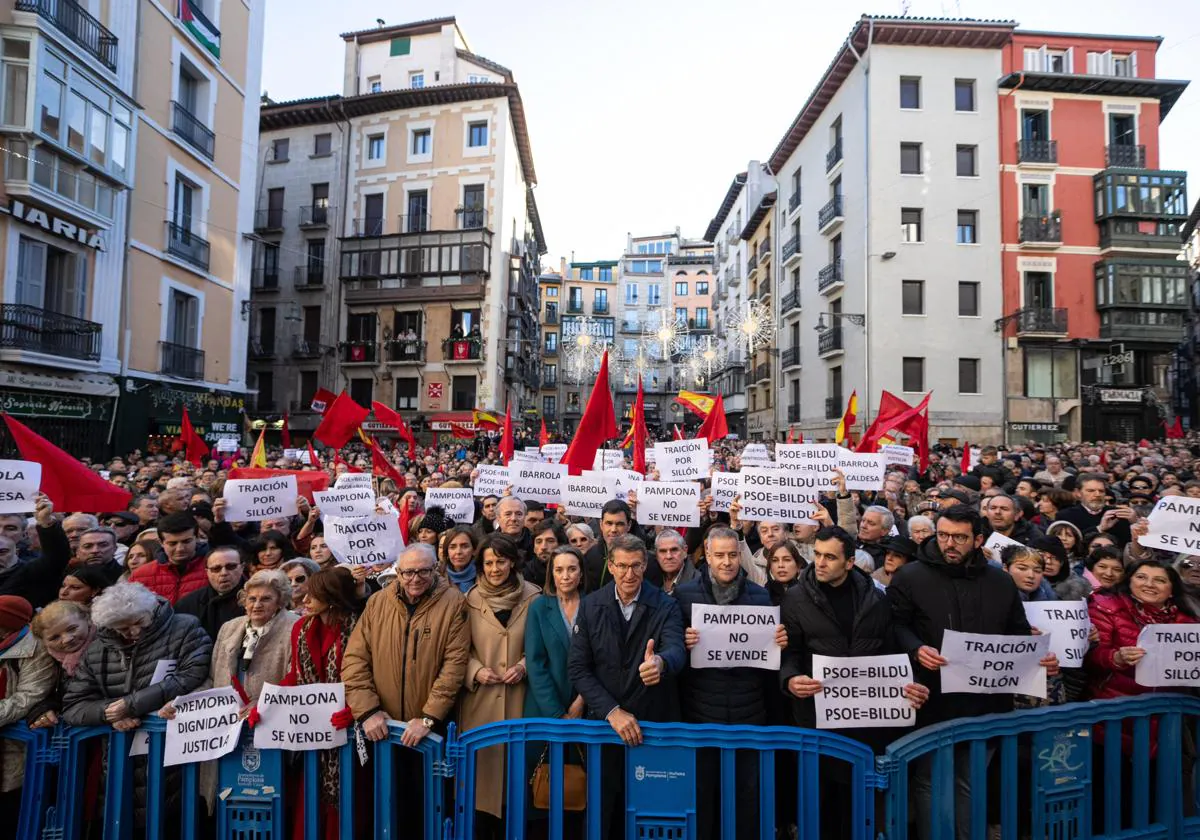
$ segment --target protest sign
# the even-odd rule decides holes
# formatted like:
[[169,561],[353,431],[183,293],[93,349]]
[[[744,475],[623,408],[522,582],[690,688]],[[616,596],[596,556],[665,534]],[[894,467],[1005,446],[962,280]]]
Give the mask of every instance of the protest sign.
[[314,500],[316,505],[322,513],[342,517],[359,517],[375,515],[375,493],[369,486],[362,488],[350,488],[321,491],[314,491]]
[[844,450],[836,444],[822,444],[802,443],[792,444],[783,443],[776,444],[775,457],[776,465],[779,469],[816,474],[824,480],[818,489],[831,491],[835,486],[833,471],[839,468],[839,460]]
[[597,450],[593,460],[593,464],[592,469],[598,471],[619,468],[623,467],[624,459],[624,454],[622,450]]
[[533,452],[517,450],[519,451],[514,451],[510,460],[510,465],[516,462],[535,463],[541,463],[543,459],[541,454],[537,451]]
[[288,460],[299,460],[299,453],[303,452],[304,450],[293,448],[285,448],[283,451],[284,458]]
[[637,521],[645,525],[655,525],[675,527],[697,527],[700,523],[699,503],[701,495],[701,484],[689,482],[659,482],[643,481],[637,488]]
[[215,451],[224,453],[237,452],[240,447],[240,441],[236,438],[221,438],[216,442]]
[[541,447],[541,453],[546,462],[553,463],[558,463],[566,452],[567,448],[567,444],[559,443],[550,443]]
[[654,443],[655,455],[655,464],[662,482],[674,482],[703,479],[708,477],[710,459],[707,439],[686,439],[667,442],[658,442]]
[[1137,646],[1147,651],[1135,667],[1135,681],[1140,685],[1151,687],[1182,687],[1195,688],[1200,685],[1200,624],[1153,624],[1144,626],[1139,634]]
[[738,495],[740,483],[740,473],[718,472],[712,473],[711,495],[713,500],[711,511],[716,512],[728,512],[733,501]]
[[226,481],[222,495],[226,502],[225,517],[227,522],[249,522],[284,516],[297,515],[297,481],[294,475],[260,479],[231,479]]
[[1046,669],[1038,663],[1049,653],[1049,636],[1020,636],[976,634],[945,630],[940,654],[949,663],[940,668],[942,693],[975,693],[1018,694],[1042,698],[1046,698]]
[[903,693],[904,686],[913,683],[912,667],[908,655],[889,655],[836,658],[819,655],[812,656],[812,678],[822,683],[822,690],[815,695],[816,729],[836,729],[874,727],[899,727],[914,726],[917,712]]
[[174,718],[168,721],[165,740],[164,767],[213,760],[231,752],[237,745],[242,724],[240,715],[241,701],[234,687],[227,686],[192,693],[175,698],[173,705],[176,711]]
[[623,501],[627,501],[630,490],[636,490],[645,477],[641,474],[632,470],[616,469],[603,470],[605,471],[583,470],[581,474],[583,477],[606,482],[610,485],[613,495],[609,498],[614,498]]
[[331,716],[345,708],[344,685],[340,683],[320,683],[286,687],[264,683],[257,703],[260,719],[254,730],[254,746],[261,749],[271,748],[300,751],[341,747],[347,743],[347,730],[333,728]]
[[339,489],[358,488],[365,487],[369,488],[373,487],[372,476],[368,473],[354,473],[346,472],[339,476],[336,480],[334,485],[335,489]]
[[1083,660],[1089,645],[1089,637],[1091,625],[1086,601],[1025,602],[1024,607],[1029,624],[1050,637],[1049,651],[1057,655],[1061,667],[1079,668],[1083,666]]
[[826,483],[826,479],[818,474],[779,469],[744,468],[740,473],[739,494],[741,501],[740,518],[745,521],[771,521],[791,523],[815,524],[813,516],[819,503],[817,499],[820,487]]
[[339,563],[352,566],[380,564],[394,561],[404,546],[397,517],[392,514],[350,518],[323,515],[324,537],[327,545]]
[[470,488],[429,488],[425,494],[425,509],[436,506],[441,506],[444,510],[447,517],[456,523],[470,525],[474,522],[475,508],[473,492]]
[[716,668],[747,667],[771,670],[779,670],[781,649],[775,642],[776,629],[779,624],[779,607],[724,606],[696,603],[691,608],[691,626],[697,630],[699,640],[690,652],[690,663],[692,668]]
[[474,485],[474,493],[475,497],[501,496],[511,482],[509,468],[504,466],[496,465],[480,465],[477,469],[477,473]]
[[[162,682],[166,677],[174,673],[177,667],[177,659],[159,659],[156,664],[150,683],[152,685]],[[140,730],[134,733],[128,756],[149,755],[149,736],[147,732]]]
[[1137,538],[1140,546],[1175,552],[1182,552],[1200,554],[1200,499],[1180,496],[1169,496],[1161,499],[1156,503],[1148,518],[1149,533]]
[[886,467],[885,455],[879,454],[859,454],[841,448],[837,467],[843,472],[847,490],[873,491],[882,489]]
[[556,504],[560,502],[562,478],[567,474],[567,465],[532,463],[514,460],[510,465],[512,495],[523,500],[535,500],[540,502]]
[[969,453],[968,470],[972,470],[980,463],[981,455],[981,449],[976,447],[972,447]]
[[645,462],[647,466],[655,465],[656,461],[656,455],[653,447],[648,447],[644,449],[645,457]]
[[1004,548],[1014,545],[1024,545],[1017,541],[1003,535],[994,531],[983,544],[983,548],[989,551],[984,553],[986,555],[990,552],[989,558],[997,562],[1001,562],[1001,555]]
[[897,465],[912,466],[914,462],[914,451],[913,447],[897,444],[886,444],[879,448],[880,454],[884,455],[887,465]]
[[565,515],[595,518],[600,518],[603,505],[615,497],[612,484],[605,472],[585,471],[583,476],[563,476],[562,481],[562,496]]
[[770,468],[776,466],[765,444],[757,443],[751,443],[746,445],[740,457],[740,463],[743,468],[750,467]]
[[42,467],[40,463],[18,460],[0,460],[0,514],[19,513],[33,513],[35,508],[35,498],[40,486]]

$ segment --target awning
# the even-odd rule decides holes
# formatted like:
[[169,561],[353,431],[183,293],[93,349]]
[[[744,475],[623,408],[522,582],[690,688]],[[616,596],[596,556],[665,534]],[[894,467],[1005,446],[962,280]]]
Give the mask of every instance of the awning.
[[434,431],[451,431],[450,423],[469,430],[476,430],[473,411],[452,411],[433,414],[428,417],[429,428]]
[[53,391],[62,394],[71,394],[106,397],[117,397],[119,388],[113,377],[101,374],[90,374],[80,373],[70,376],[64,376],[39,372],[25,371],[14,368],[7,368],[0,372],[0,387]]

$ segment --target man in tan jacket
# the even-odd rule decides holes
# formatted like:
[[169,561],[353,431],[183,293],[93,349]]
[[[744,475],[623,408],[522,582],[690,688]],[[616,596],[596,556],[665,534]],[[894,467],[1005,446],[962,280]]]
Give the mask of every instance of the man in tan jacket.
[[376,742],[388,736],[388,722],[394,719],[408,723],[401,740],[404,745],[414,748],[429,732],[447,720],[464,680],[471,643],[463,594],[435,572],[436,559],[431,546],[418,543],[403,549],[396,564],[398,579],[371,597],[351,636],[344,655],[342,673],[348,704],[367,738]]

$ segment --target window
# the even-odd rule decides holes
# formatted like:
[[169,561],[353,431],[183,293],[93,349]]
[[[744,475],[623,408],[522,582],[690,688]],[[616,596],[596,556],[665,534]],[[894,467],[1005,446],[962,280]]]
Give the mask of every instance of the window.
[[311,281],[319,282],[323,276],[326,257],[326,244],[324,240],[307,240],[306,258],[307,272]]
[[971,281],[958,282],[958,316],[963,317],[979,317],[979,283]]
[[547,332],[544,337],[544,344],[546,353],[553,353],[557,352],[558,346],[558,333],[551,332]]
[[647,304],[651,306],[656,306],[661,305],[661,284],[655,283],[648,284]]
[[559,294],[559,289],[555,286],[547,286],[545,289],[545,293],[547,298],[557,298]]
[[167,328],[166,333],[168,342],[193,349],[199,347],[200,334],[199,325],[199,298],[173,287],[170,291]]
[[485,75],[469,74],[468,77],[468,83],[473,84],[484,84],[490,82],[490,77]]
[[319,386],[319,371],[300,371],[300,407],[305,410],[309,408]]
[[675,323],[687,323],[688,319],[688,311],[686,307],[675,307]]
[[[88,316],[87,284],[87,260],[81,255],[50,246],[40,241],[20,236],[19,241],[16,287],[16,303],[84,319]],[[50,338],[50,334],[43,334],[43,338]]]
[[[3,39],[2,89],[3,103],[3,124],[23,127],[27,125],[27,119],[30,43],[24,40]],[[61,95],[61,91],[52,106],[57,108]]]
[[1068,51],[1047,51],[1046,56],[1045,71],[1051,73],[1065,73],[1069,72],[1070,63]]
[[583,291],[581,287],[570,287],[569,294],[568,311],[581,312],[583,308]]
[[314,146],[313,157],[322,157],[331,155],[332,137],[330,133],[323,133],[314,136]]
[[958,145],[956,148],[956,175],[960,177],[974,177],[978,175],[977,162],[977,146],[971,145]]
[[689,292],[687,282],[680,281],[675,283],[675,295],[680,296],[688,296]]
[[422,89],[424,86],[424,75],[423,71],[413,71],[409,73],[409,87],[412,89]]
[[958,390],[960,394],[980,394],[980,360],[972,358],[959,358],[958,363]]
[[900,77],[900,107],[903,109],[919,109],[921,106],[921,81],[919,77]]
[[411,151],[413,155],[429,155],[431,152],[431,129],[419,129],[412,132],[412,142]]
[[612,268],[610,267],[601,267],[599,270],[599,276],[598,278],[600,282],[607,282],[611,283],[613,281]]
[[172,222],[180,231],[197,233],[195,222],[195,214],[199,204],[200,188],[178,175],[175,182],[173,216]]
[[381,81],[380,77],[376,76],[368,78],[368,87],[370,93],[380,93],[382,89]]
[[[473,410],[476,406],[476,376],[454,376],[452,380],[452,404],[451,409],[457,411],[466,411]],[[364,406],[370,403],[359,403]]]
[[579,269],[579,279],[582,281],[589,281],[593,280],[593,269],[589,267]]
[[1136,76],[1134,56],[1130,55],[1112,55],[1112,70],[1111,75],[1121,77],[1132,77]]
[[349,313],[347,317],[347,328],[346,337],[348,342],[355,343],[361,343],[374,342],[376,335],[376,315],[372,313]]
[[906,243],[915,243],[923,241],[922,222],[923,210],[913,208],[903,208],[901,212],[902,234],[902,241]]
[[410,37],[397,37],[390,40],[390,57],[402,56],[410,54],[411,45],[411,41]]
[[394,383],[396,400],[395,409],[400,410],[417,410],[419,406],[419,380],[415,377],[395,378]]
[[924,281],[916,280],[903,280],[902,285],[902,315],[925,315],[924,300]]
[[486,219],[485,200],[485,184],[476,184],[463,186],[463,209],[461,215],[461,229],[478,229],[484,227]]
[[696,286],[696,295],[709,295],[709,283],[706,281],[697,281]]
[[625,286],[625,303],[628,305],[638,305],[639,289],[638,284],[634,283],[630,283]]
[[[317,183],[311,185],[312,203],[314,210],[327,210],[329,206],[329,183]],[[322,213],[322,221],[324,215]]]
[[1077,361],[1074,350],[1057,350],[1026,347],[1024,352],[1025,396],[1039,398],[1072,398],[1078,395]]
[[629,272],[639,274],[662,273],[662,260],[634,260],[630,262]]
[[956,79],[954,91],[955,99],[955,110],[959,112],[972,112],[976,111],[975,91],[975,80]]
[[385,135],[381,134],[368,135],[368,160],[383,160],[385,152]]
[[350,396],[359,406],[370,406],[373,399],[373,388],[374,380],[370,378],[362,378],[350,380]]
[[900,165],[902,174],[922,174],[922,145],[919,143],[901,143],[900,148]]
[[594,289],[593,306],[593,312],[599,312],[603,313],[608,311],[608,289]]
[[695,327],[698,329],[707,329],[709,326],[709,309],[706,307],[698,307],[695,312]]
[[978,244],[977,228],[978,222],[978,212],[973,210],[959,210],[957,214],[957,223],[956,242],[959,244]]
[[1053,274],[1049,272],[1027,271],[1023,273],[1023,307],[1041,310],[1054,308],[1054,293]]
[[924,371],[925,359],[921,357],[904,357],[902,361],[902,369],[903,391],[908,392],[924,392]]
[[468,125],[468,147],[486,147],[488,144],[488,123],[485,121],[471,122]]
[[289,160],[289,150],[290,142],[289,138],[277,138],[272,141],[272,160],[276,162],[284,162]]

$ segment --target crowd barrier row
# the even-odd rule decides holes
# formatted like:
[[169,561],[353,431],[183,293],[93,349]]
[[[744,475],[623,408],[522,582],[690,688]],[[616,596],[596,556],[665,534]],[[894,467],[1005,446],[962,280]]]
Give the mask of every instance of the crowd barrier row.
[[[1200,725],[1200,698],[1159,693],[1135,698],[1077,703],[960,720],[925,728],[895,740],[879,758],[860,742],[829,732],[789,728],[643,723],[644,745],[626,749],[605,722],[534,719],[503,721],[459,733],[452,725],[445,739],[430,735],[415,750],[402,745],[403,725],[393,723],[387,740],[365,746],[369,761],[362,767],[355,737],[339,750],[340,791],[331,806],[342,838],[469,840],[482,818],[474,808],[479,787],[501,784],[508,839],[526,838],[537,822],[541,836],[600,840],[606,821],[623,821],[627,836],[683,840],[697,836],[697,775],[719,800],[718,834],[724,840],[735,840],[748,817],[735,809],[757,802],[754,837],[775,838],[777,828],[794,822],[802,839],[830,836],[829,818],[838,818],[838,835],[851,840],[988,837],[988,826],[1000,825],[1000,840],[1098,838],[1200,839],[1200,790],[1194,770]],[[104,727],[29,730],[23,723],[0,729],[0,747],[25,750],[25,771],[16,830],[20,840],[166,840],[262,840],[326,837],[321,821],[319,753],[255,749],[247,728],[237,749],[217,762],[213,812],[203,795],[205,773],[198,764],[163,769],[165,721],[153,719],[142,724],[150,745],[145,758],[129,757],[134,736]],[[582,811],[567,811],[562,780],[568,763],[579,763],[586,775],[586,805]],[[551,771],[549,810],[535,811],[529,795],[533,765],[543,754]],[[505,748],[503,779],[479,774],[481,754]],[[928,825],[917,826],[912,803],[916,786],[923,785],[929,800]],[[956,788],[969,783],[969,795],[956,796]],[[455,808],[445,808],[451,789]]]

